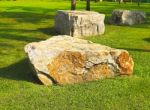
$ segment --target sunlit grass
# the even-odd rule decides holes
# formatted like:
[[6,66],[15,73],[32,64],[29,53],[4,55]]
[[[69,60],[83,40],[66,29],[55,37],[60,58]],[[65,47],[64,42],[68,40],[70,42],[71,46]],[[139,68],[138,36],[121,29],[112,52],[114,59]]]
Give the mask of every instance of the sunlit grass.
[[[92,110],[131,110],[150,110],[150,42],[150,4],[143,4],[139,7],[135,4],[128,3],[126,4],[108,3],[110,2],[99,3],[95,4],[93,1],[91,4],[91,9],[102,13],[106,14],[106,31],[104,35],[100,36],[93,36],[86,38],[94,42],[99,43],[110,46],[116,48],[122,48],[128,50],[132,56],[134,60],[135,64],[133,76],[129,77],[118,77],[114,79],[110,79],[95,81],[83,84],[68,85],[63,87],[57,86],[48,87],[41,85],[37,78],[33,75],[31,70],[28,64],[24,51],[24,47],[27,43],[46,39],[56,34],[53,29],[54,21],[54,17],[57,10],[70,9],[70,1],[49,1],[51,2],[41,1],[32,2],[28,1],[16,1],[12,2],[0,2],[0,110],[11,109],[9,110],[25,109],[32,110],[38,109],[42,110],[51,109],[51,110],[58,109],[69,109],[78,110],[78,109],[85,110],[83,109]],[[117,26],[108,24],[108,20],[110,16],[113,9],[127,9],[142,10],[147,13],[147,19],[146,23],[140,25],[128,26]],[[81,2],[77,1],[77,10],[85,10],[85,2]]]

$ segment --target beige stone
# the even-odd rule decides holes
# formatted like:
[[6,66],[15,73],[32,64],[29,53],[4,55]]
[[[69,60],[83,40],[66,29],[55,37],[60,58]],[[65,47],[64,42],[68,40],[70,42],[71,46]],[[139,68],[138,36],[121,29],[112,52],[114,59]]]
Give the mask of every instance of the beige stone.
[[119,9],[115,10],[112,12],[112,15],[110,21],[111,24],[124,25],[129,25],[140,24],[145,22],[146,16],[145,12],[141,11],[131,10],[117,10]]
[[104,34],[105,30],[105,26],[104,22],[105,16],[104,14],[100,14],[96,12],[90,11],[75,11],[61,10],[63,11],[59,10],[61,11],[57,11],[55,18],[55,28],[56,32],[58,32],[60,34],[65,35],[69,35],[75,37],[92,36]]
[[[126,50],[117,49],[111,48],[110,47],[99,44],[93,43],[89,41],[72,37],[64,35],[62,36],[55,36],[51,38],[44,41],[31,43],[25,46],[25,51],[27,54],[30,61],[37,73],[38,78],[46,85],[51,85],[54,80],[57,84],[69,84],[80,83],[89,81],[102,79],[107,78],[111,78],[120,75],[131,75],[133,71],[133,68],[134,64],[132,58]],[[40,77],[38,72],[41,72]]]

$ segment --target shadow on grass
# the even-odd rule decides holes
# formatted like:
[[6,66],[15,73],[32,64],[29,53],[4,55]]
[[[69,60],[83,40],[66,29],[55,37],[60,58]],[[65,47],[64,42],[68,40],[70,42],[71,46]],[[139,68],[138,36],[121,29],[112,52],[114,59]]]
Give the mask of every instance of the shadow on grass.
[[150,37],[148,38],[144,38],[143,40],[150,43]]
[[[17,6],[13,7],[9,7],[5,10],[11,10],[11,12],[0,12],[0,18],[6,18],[7,21],[7,18],[12,18],[18,23],[15,23],[15,24],[24,23],[36,24],[41,23],[46,23],[43,21],[47,20],[52,21],[54,19],[54,15],[52,14],[57,10],[55,9],[51,9],[36,7],[30,7]],[[14,24],[13,24],[11,23],[0,23],[0,27],[3,27],[0,30],[0,38],[13,40],[24,41],[28,42],[44,40],[45,39],[44,35],[42,37],[42,34],[53,36],[54,35],[58,35],[55,32],[53,27],[48,26],[44,28],[38,28],[34,30],[30,29],[29,30],[25,29],[13,29]],[[27,33],[31,34],[34,33],[38,33],[39,36],[41,33],[41,36],[30,37],[28,36],[16,34],[12,34],[11,32],[16,33]],[[16,12],[16,10],[23,10],[20,12]],[[12,27],[12,28],[10,27],[11,25]],[[8,27],[7,29],[5,28]],[[25,24],[27,25],[29,24]],[[15,11],[12,11],[13,10]]]
[[54,9],[43,8],[39,7],[35,7],[21,6],[11,6],[13,7],[8,7],[5,9],[9,11],[10,9],[11,11],[14,10],[19,10],[31,12],[40,12],[45,14],[50,12],[54,12],[58,9],[52,8]]
[[54,28],[55,27],[48,27],[46,28],[38,28],[37,31],[41,32],[47,35],[52,35],[50,36],[58,35],[58,32],[57,34]]
[[5,23],[0,23],[0,27],[8,27],[12,25],[12,22],[11,24]]
[[34,83],[41,84],[41,83],[38,79],[33,73],[29,66],[28,61],[27,59],[24,59],[20,61],[7,67],[1,68],[0,69],[0,77],[8,79],[17,80],[27,81],[30,82]]
[[36,36],[34,37],[29,37],[21,35],[11,34],[4,33],[0,33],[0,38],[3,39],[15,40],[28,42],[39,41],[40,41],[45,39],[41,37],[42,38],[37,38]]
[[129,48],[117,48],[120,49],[124,49],[130,51],[131,51],[144,52],[150,52],[150,49],[141,49]]
[[52,20],[53,18],[54,20],[54,16],[48,14],[44,14],[29,12],[1,12],[0,14],[0,18],[14,18],[17,22],[32,23],[37,23],[42,21],[46,19]]
[[[13,6],[11,7],[5,7],[6,11],[1,11],[0,14],[0,18],[11,18],[11,19],[13,18],[20,23],[20,22],[31,23],[37,23],[42,21],[46,19],[48,20],[52,20],[56,17],[54,17],[57,10],[59,10],[54,8],[52,9],[37,7],[31,7],[17,6]],[[1,21],[0,23],[1,25]]]
[[[6,48],[6,47],[9,48],[14,48],[14,46],[10,44],[4,42],[0,42],[0,47],[3,48],[3,47]],[[1,52],[0,51],[0,53],[1,53]]]
[[14,7],[10,7],[6,9],[9,10],[7,11],[16,9],[18,10],[24,10],[20,12],[13,11],[11,12],[0,12],[0,18],[14,18],[17,22],[32,23],[37,23],[42,21],[46,19],[52,20],[53,18],[54,20],[54,15],[50,14],[49,12],[50,12],[54,13],[55,11],[55,9],[49,9],[37,7],[38,8],[31,7],[27,7],[18,6]]
[[[34,30],[19,29],[0,29],[1,33],[0,34],[0,38],[5,39],[15,40],[22,41],[30,42],[35,41],[39,41],[44,40],[48,37],[43,36],[45,35],[42,36],[42,33],[46,35],[51,36],[57,35],[57,34],[54,29],[53,27],[48,27],[44,28],[38,28]],[[41,36],[37,36],[35,35],[34,37],[24,36],[26,35],[13,34],[10,32],[17,33],[30,33],[28,34],[33,33],[39,33],[40,31]]]

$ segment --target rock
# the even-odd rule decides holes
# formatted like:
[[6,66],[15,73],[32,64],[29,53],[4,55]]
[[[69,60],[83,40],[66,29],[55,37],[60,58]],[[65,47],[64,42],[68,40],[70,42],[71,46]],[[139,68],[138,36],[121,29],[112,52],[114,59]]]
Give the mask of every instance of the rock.
[[62,35],[69,35],[74,37],[91,36],[104,34],[105,28],[104,22],[105,16],[104,14],[100,14],[96,12],[88,11],[69,11],[65,10],[67,11],[57,11],[57,13],[55,17],[55,28],[56,32]]
[[133,66],[134,64],[132,59],[129,55],[129,53],[125,50],[111,48],[106,46],[90,42],[90,41],[80,39],[64,35],[60,35],[62,36],[55,36],[49,39],[44,41],[38,42],[29,43],[29,44],[25,46],[25,52],[26,52],[30,62],[33,66],[39,79],[46,85],[50,85],[54,82],[61,85],[66,84],[80,83],[83,82],[95,80],[114,77],[120,75],[128,75],[132,74],[133,70]]
[[124,25],[131,25],[144,23],[146,16],[146,15],[143,11],[139,11],[127,10],[114,10],[112,13],[112,18],[111,16],[110,22],[111,24]]

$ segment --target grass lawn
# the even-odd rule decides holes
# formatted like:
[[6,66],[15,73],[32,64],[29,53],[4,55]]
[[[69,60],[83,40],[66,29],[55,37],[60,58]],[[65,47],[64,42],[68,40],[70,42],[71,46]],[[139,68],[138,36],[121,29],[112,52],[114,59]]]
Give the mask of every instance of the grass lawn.
[[[94,42],[99,43],[116,48],[122,48],[128,50],[133,57],[135,63],[134,72],[132,76],[128,77],[118,77],[114,79],[109,79],[90,82],[88,83],[71,85],[61,86],[49,86],[49,87],[41,85],[37,78],[33,75],[31,69],[29,68],[26,56],[24,52],[24,47],[28,42],[38,41],[46,39],[55,34],[53,29],[54,19],[55,12],[59,9],[70,9],[70,1],[55,1],[57,2],[39,1],[34,2],[26,1],[16,1],[12,2],[8,1],[1,1],[0,4],[0,110],[16,110],[20,109],[29,110],[44,110],[48,109],[53,110],[57,109],[64,110],[96,110],[150,110],[150,4],[142,4],[139,8],[136,3],[131,4],[129,3],[120,5],[116,3],[105,2],[103,3],[91,3],[91,9],[106,14],[106,30],[105,34],[100,37],[92,37],[86,38]],[[117,26],[111,25],[107,23],[111,13],[113,9],[136,9],[145,11],[147,14],[147,20],[145,24],[130,26]],[[86,7],[84,2],[78,2],[77,9],[82,10]]]

